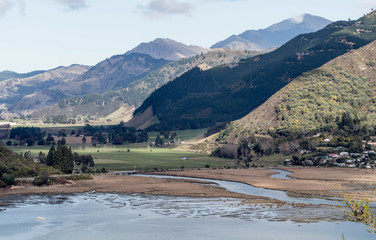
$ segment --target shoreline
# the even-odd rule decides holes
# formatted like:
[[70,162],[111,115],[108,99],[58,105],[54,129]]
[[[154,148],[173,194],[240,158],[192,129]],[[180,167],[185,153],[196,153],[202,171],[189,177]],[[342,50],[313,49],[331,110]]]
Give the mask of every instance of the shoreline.
[[[222,180],[244,183],[253,186],[267,189],[285,191],[289,196],[320,197],[332,197],[343,198],[343,192],[347,192],[352,196],[359,198],[368,197],[371,201],[375,201],[374,192],[375,188],[371,187],[376,185],[376,173],[369,170],[355,169],[292,168],[280,168],[280,169],[291,172],[290,176],[295,179],[285,179],[271,178],[275,171],[268,169],[231,169],[175,171],[159,172],[150,175],[165,175]],[[212,184],[198,180],[170,179],[139,177],[136,175],[120,176],[108,175],[102,175],[98,176],[93,176],[93,180],[88,180],[70,181],[70,184],[39,187],[28,184],[19,185],[6,189],[0,189],[0,198],[10,195],[25,194],[31,195],[36,194],[60,194],[81,193],[95,191],[102,193],[131,193],[155,195],[194,197],[208,198],[223,197],[245,199],[257,202],[272,203],[281,203],[282,201],[256,196],[235,193],[231,192]]]

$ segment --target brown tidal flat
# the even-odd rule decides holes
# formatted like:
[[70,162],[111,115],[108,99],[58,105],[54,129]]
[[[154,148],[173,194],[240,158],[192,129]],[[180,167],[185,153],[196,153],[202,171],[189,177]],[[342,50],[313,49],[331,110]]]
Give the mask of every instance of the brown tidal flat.
[[[344,191],[359,197],[365,196],[373,198],[376,184],[376,172],[371,170],[355,169],[319,168],[287,168],[283,170],[292,172],[291,177],[295,179],[278,179],[269,177],[276,171],[265,169],[229,169],[207,170],[173,171],[156,174],[159,174],[192,177],[224,180],[247,183],[253,186],[271,189],[287,191],[291,195],[342,197],[342,192]],[[71,181],[71,184],[42,187],[37,187],[30,184],[25,184],[6,189],[0,190],[0,196],[15,194],[70,193],[88,192],[93,190],[100,192],[137,193],[143,194],[162,195],[196,197],[225,197],[247,199],[257,202],[279,202],[275,200],[269,200],[263,197],[253,196],[229,192],[215,185],[196,180],[169,179],[161,179],[132,176],[119,176],[104,175],[100,176],[94,176],[92,180]]]
[[372,170],[360,169],[328,168],[284,168],[283,170],[293,173],[289,176],[294,179],[283,179],[271,178],[270,176],[278,172],[268,169],[255,169],[231,169],[209,170],[200,170],[169,172],[163,174],[180,176],[204,178],[225,180],[245,183],[257,187],[270,189],[287,191],[289,195],[300,195],[311,196],[311,195],[327,197],[343,197],[343,191],[359,198],[366,197],[370,198],[375,202],[376,178],[376,172]]
[[41,187],[32,186],[31,184],[25,184],[6,189],[0,190],[0,196],[19,194],[34,194],[57,193],[76,193],[93,191],[102,192],[133,193],[156,195],[178,196],[197,197],[220,197],[237,198],[255,200],[262,202],[267,200],[267,198],[234,193],[225,190],[212,184],[208,184],[207,182],[192,180],[170,179],[161,179],[132,176],[119,176],[103,175],[101,176],[93,176],[93,180],[87,180],[73,181],[69,184],[63,185],[56,185]]

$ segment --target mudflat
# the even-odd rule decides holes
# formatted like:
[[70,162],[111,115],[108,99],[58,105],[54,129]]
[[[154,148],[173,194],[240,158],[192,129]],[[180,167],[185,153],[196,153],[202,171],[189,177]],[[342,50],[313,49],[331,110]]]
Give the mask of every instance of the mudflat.
[[[371,170],[359,169],[319,168],[286,168],[282,169],[293,173],[289,176],[293,179],[283,179],[271,178],[270,176],[277,173],[269,169],[253,169],[207,169],[184,171],[170,171],[156,174],[170,175],[225,180],[245,183],[258,187],[286,191],[290,194],[294,194],[336,197],[342,197],[342,192],[347,192],[356,197],[369,197],[372,201],[376,200],[374,197],[376,182],[376,172]],[[191,197],[226,197],[247,199],[255,201],[266,202],[279,202],[275,200],[269,200],[263,197],[240,194],[229,192],[213,184],[197,180],[169,179],[162,179],[133,176],[124,176],[100,175],[98,176],[93,176],[93,180],[88,180],[72,181],[68,184],[62,185],[55,185],[43,187],[37,187],[30,184],[23,184],[10,188],[0,189],[0,196],[15,194],[33,194],[56,193],[76,193],[93,191],[102,192],[135,193],[157,195],[184,196]]]

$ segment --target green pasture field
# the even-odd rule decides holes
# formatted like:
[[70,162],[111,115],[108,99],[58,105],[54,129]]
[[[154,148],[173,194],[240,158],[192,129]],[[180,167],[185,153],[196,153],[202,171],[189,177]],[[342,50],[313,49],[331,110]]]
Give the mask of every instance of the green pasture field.
[[[90,154],[93,156],[95,163],[95,168],[105,168],[109,170],[152,170],[156,168],[159,170],[164,169],[180,169],[183,167],[187,169],[190,168],[205,168],[207,165],[211,168],[228,167],[232,167],[236,166],[236,160],[211,157],[207,154],[202,154],[186,152],[173,149],[163,148],[133,148],[126,146],[100,146],[96,147],[88,146],[80,146],[76,147],[72,147],[72,150],[80,154]],[[35,158],[39,153],[41,151],[47,154],[49,149],[47,146],[36,146],[32,147],[11,147],[12,150],[18,153],[30,151]]]
[[[207,128],[203,128],[205,129],[194,129],[184,130],[170,131],[170,136],[173,132],[177,133],[177,137],[176,138],[181,140],[181,141],[190,139],[195,138],[203,134],[207,131]],[[158,132],[148,132],[149,140],[149,142],[155,142],[156,136],[161,134]]]
[[250,165],[254,164],[258,166],[259,167],[263,166],[266,167],[274,167],[278,165],[282,165],[284,160],[287,159],[292,159],[292,155],[277,154],[274,154],[270,155],[265,155],[261,157],[255,157],[251,163],[250,161]]

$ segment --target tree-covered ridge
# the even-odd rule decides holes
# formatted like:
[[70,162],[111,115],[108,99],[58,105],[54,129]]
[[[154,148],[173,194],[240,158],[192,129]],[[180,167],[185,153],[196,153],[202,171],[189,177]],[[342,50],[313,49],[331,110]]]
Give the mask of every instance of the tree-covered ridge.
[[272,95],[291,81],[305,72],[319,67],[331,60],[351,50],[360,48],[376,39],[375,14],[374,12],[356,21],[342,21],[333,23],[318,32],[300,35],[273,52],[240,61],[237,66],[226,67],[222,66],[205,71],[192,70],[162,87],[152,94],[135,113],[143,112],[151,106],[161,122],[159,127],[166,128],[187,128],[204,127],[212,125],[216,122],[224,122],[234,120],[242,117],[264,102]]
[[[242,119],[231,124],[224,133],[229,139],[246,138],[253,134],[268,134],[277,137],[288,137],[320,132],[333,132],[337,129],[347,132],[361,130],[363,134],[374,130],[376,123],[376,40],[364,47],[339,57],[319,68],[303,74],[274,95],[263,105]],[[343,123],[347,118],[354,119],[348,123]]]

